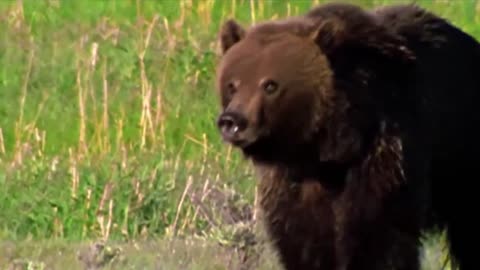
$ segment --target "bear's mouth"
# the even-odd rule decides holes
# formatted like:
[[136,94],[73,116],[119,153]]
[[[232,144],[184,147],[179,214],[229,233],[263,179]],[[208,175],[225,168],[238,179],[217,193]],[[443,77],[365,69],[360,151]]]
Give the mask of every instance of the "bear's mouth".
[[250,146],[256,142],[257,140],[257,136],[256,136],[251,132],[246,132],[238,133],[234,135],[222,133],[222,137],[224,141],[230,144],[235,147],[242,149],[244,149]]
[[228,140],[228,142],[235,147],[241,148],[242,149],[247,147],[252,143],[247,140],[243,139],[232,139]]

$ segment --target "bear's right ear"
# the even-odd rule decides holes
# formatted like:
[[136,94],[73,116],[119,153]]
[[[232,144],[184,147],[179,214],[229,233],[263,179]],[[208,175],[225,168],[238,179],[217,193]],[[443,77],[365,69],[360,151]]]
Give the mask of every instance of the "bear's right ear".
[[327,54],[331,52],[336,48],[340,46],[345,37],[345,25],[339,20],[335,18],[326,19],[321,22],[310,35],[309,37]]
[[222,26],[219,35],[221,49],[223,54],[227,52],[231,47],[242,39],[245,35],[245,31],[243,27],[234,20],[232,19],[228,19]]

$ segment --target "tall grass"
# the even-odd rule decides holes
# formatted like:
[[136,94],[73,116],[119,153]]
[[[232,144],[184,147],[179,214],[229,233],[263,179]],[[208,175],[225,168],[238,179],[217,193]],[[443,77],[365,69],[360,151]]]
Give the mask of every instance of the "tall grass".
[[[255,200],[254,181],[250,167],[237,152],[222,143],[215,129],[215,120],[218,109],[214,88],[215,65],[218,58],[216,35],[220,24],[226,17],[234,17],[245,24],[302,13],[320,1],[240,1],[191,1],[99,1],[13,0],[0,2],[0,239],[34,239],[53,238],[77,240],[88,239],[135,239],[144,237],[195,234],[201,236],[224,224],[254,220],[255,213],[249,207]],[[417,2],[447,17],[467,31],[480,38],[480,1],[432,1]],[[403,1],[381,1],[372,0],[359,3],[366,6]],[[222,214],[226,206],[229,214]]]

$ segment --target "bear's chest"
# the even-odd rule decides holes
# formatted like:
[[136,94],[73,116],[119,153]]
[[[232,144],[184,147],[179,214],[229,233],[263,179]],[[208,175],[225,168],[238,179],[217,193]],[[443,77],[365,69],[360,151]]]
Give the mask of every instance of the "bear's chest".
[[282,255],[285,264],[293,266],[286,269],[329,269],[334,262],[335,252],[335,216],[332,204],[334,199],[332,194],[317,181],[304,181],[300,183],[293,183],[282,178],[278,175],[271,175],[262,178],[259,185],[259,203],[262,210],[265,227],[274,244]]

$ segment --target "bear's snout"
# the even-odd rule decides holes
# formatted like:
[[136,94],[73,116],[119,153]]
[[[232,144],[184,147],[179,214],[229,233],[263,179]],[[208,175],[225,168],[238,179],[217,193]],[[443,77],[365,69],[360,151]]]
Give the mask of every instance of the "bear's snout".
[[238,113],[230,112],[225,112],[220,115],[217,122],[218,127],[220,130],[222,135],[225,140],[234,144],[241,143],[242,139],[241,133],[246,129],[248,125],[248,121],[245,117]]

